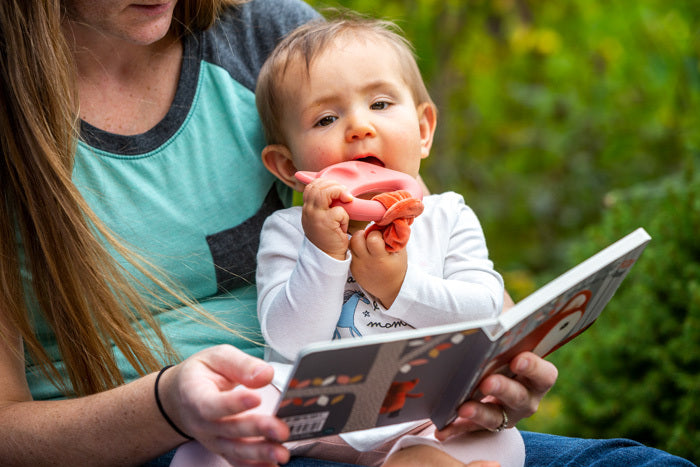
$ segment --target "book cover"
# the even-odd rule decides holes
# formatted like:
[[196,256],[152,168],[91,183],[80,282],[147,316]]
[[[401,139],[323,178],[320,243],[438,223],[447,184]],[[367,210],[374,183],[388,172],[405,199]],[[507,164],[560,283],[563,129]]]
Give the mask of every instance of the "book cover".
[[641,227],[558,277],[494,319],[383,334],[310,345],[300,353],[277,409],[277,416],[286,422],[291,430],[290,440],[317,437],[429,418],[440,428],[454,420],[457,407],[467,399],[478,397],[476,389],[483,378],[495,372],[507,373],[509,361],[520,352],[531,351],[544,357],[580,334],[595,321],[649,241],[649,236]]

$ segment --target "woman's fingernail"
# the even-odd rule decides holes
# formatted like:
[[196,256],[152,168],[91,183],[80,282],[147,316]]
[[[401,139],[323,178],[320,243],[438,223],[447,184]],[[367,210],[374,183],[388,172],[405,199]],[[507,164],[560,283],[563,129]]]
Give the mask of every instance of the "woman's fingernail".
[[275,446],[268,449],[269,450],[268,454],[269,456],[269,460],[274,461],[272,462],[278,463],[283,461],[277,453],[278,451]]
[[516,372],[521,373],[527,370],[530,364],[529,360],[525,358],[521,358],[516,365]]
[[282,442],[282,441],[278,435],[278,434],[274,429],[271,429],[267,430],[267,438],[272,441],[278,442]]
[[[475,418],[477,414],[477,410],[472,406],[468,406],[463,409],[460,413],[461,416],[468,419],[473,419]],[[450,427],[446,428],[444,429],[446,430]]]
[[267,370],[268,366],[267,364],[262,364],[255,367],[252,373],[252,377],[254,378],[261,374],[265,371]]
[[258,406],[259,405],[259,401],[257,397],[251,395],[247,395],[242,397],[242,402],[246,409],[250,409]]

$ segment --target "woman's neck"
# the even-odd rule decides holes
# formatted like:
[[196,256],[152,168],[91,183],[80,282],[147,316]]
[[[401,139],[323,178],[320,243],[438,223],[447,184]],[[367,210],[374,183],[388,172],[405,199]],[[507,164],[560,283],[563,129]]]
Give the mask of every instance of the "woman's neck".
[[182,41],[169,34],[159,41],[147,45],[131,44],[124,41],[102,37],[98,40],[94,35],[68,25],[66,31],[76,64],[78,92],[81,119],[102,130],[123,135],[132,135],[146,132],[163,119],[172,104],[178,83],[182,59]]

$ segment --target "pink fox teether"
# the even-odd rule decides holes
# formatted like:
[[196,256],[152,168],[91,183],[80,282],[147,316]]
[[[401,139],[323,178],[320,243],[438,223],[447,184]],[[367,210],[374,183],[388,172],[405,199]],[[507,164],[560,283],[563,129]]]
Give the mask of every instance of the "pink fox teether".
[[[365,162],[359,161],[346,161],[327,167],[319,172],[299,171],[295,173],[295,177],[303,183],[307,184],[316,178],[323,177],[332,179],[346,186],[352,195],[356,197],[367,194],[375,194],[400,190],[405,190],[415,199],[422,200],[423,196],[422,188],[416,179],[409,175]],[[362,221],[380,221],[388,209],[380,202],[376,200],[355,198],[351,203],[334,202],[334,205],[340,205],[345,209],[351,219]]]

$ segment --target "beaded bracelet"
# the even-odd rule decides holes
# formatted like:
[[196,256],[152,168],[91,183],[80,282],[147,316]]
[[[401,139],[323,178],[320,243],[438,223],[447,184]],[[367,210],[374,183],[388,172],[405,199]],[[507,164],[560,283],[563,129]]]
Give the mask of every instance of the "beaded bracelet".
[[162,368],[158,374],[156,378],[154,388],[156,404],[162,416],[169,425],[181,436],[189,440],[193,440],[194,438],[188,435],[178,428],[166,413],[164,409],[160,400],[158,388],[159,381],[162,375],[165,371],[174,365],[169,365]]

